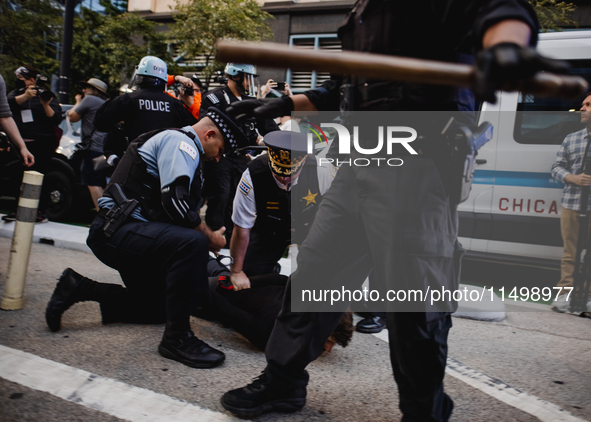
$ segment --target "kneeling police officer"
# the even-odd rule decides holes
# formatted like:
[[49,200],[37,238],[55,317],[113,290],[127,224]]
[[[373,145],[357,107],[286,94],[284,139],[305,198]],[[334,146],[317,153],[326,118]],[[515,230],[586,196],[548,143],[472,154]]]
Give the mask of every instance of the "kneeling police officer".
[[61,323],[61,315],[73,304],[80,301],[91,300],[100,302],[103,322],[167,323],[159,349],[161,355],[192,367],[207,368],[221,364],[225,358],[224,354],[195,337],[190,326],[190,314],[196,298],[200,307],[209,306],[210,298],[206,268],[209,250],[217,251],[224,245],[223,228],[213,232],[200,219],[198,206],[203,182],[202,173],[202,161],[219,160],[222,154],[246,143],[244,136],[235,124],[218,110],[212,109],[204,118],[192,126],[148,132],[131,143],[112,176],[103,196],[99,201],[100,210],[90,228],[87,244],[102,262],[119,271],[126,288],[118,285],[96,283],[68,269],[63,274],[47,307],[46,320],[51,331],[59,331]]
[[336,168],[330,165],[319,166],[315,156],[307,153],[307,139],[305,134],[286,131],[276,131],[268,134],[265,138],[268,154],[263,154],[251,161],[243,174],[235,194],[232,219],[234,223],[234,233],[229,247],[233,261],[231,268],[231,279],[236,290],[251,287],[247,277],[275,272],[276,266],[287,246],[293,243],[301,244],[307,235],[323,196],[329,188],[336,174]]

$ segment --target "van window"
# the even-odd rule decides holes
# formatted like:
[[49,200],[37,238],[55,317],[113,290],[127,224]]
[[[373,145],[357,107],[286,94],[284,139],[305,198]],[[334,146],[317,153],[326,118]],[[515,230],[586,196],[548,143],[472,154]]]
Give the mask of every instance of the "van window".
[[[567,100],[551,98],[540,98],[533,95],[519,93],[517,113],[515,121],[514,138],[516,142],[524,144],[533,144],[560,145],[566,136],[583,128],[580,122],[580,115],[579,111],[584,97],[574,100]],[[584,77],[591,84],[591,60],[575,60],[569,61],[572,67],[570,73]]]

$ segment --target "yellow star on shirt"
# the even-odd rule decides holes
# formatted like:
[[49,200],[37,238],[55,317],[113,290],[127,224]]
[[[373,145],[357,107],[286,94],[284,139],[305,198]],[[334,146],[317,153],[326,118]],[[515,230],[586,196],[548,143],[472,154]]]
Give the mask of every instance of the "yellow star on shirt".
[[319,194],[318,193],[314,194],[313,195],[309,189],[308,191],[308,195],[301,198],[304,199],[307,201],[306,206],[310,204],[311,203],[316,203],[315,197]]

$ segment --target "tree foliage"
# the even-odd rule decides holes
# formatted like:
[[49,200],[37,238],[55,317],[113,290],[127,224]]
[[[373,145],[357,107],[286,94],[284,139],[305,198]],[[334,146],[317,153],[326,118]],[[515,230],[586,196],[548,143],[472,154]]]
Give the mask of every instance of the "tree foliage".
[[178,0],[175,9],[178,13],[174,15],[175,21],[171,33],[171,38],[176,41],[178,49],[184,54],[184,58],[189,59],[204,55],[207,63],[203,73],[208,78],[214,71],[219,70],[222,65],[214,62],[215,52],[215,42],[221,38],[240,40],[259,41],[264,38],[272,38],[272,33],[266,21],[273,16],[262,11],[256,0],[192,0],[187,4],[181,4]]
[[0,0],[0,72],[3,76],[9,89],[14,88],[14,70],[23,65],[32,65],[47,75],[59,72],[60,64],[57,58],[56,43],[61,42],[62,26],[63,22],[62,11],[58,3],[48,0]]
[[87,9],[82,9],[81,14],[75,19],[74,28],[74,37],[72,59],[72,77],[73,81],[85,80],[91,77],[96,77],[106,82],[114,93],[121,84],[129,81],[137,64],[145,55],[154,55],[169,63],[172,62],[164,36],[156,31],[157,24],[146,20],[132,13],[117,13],[113,11],[106,16]]
[[530,2],[534,8],[538,16],[543,31],[561,31],[563,27],[570,26],[576,26],[576,22],[570,18],[576,7],[573,3],[559,2],[555,0],[530,0]]

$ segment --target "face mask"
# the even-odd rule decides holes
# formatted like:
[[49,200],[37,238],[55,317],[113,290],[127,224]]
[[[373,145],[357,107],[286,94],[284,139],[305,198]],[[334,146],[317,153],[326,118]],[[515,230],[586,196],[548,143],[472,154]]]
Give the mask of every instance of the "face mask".
[[275,178],[275,181],[278,187],[283,190],[288,191],[290,191],[292,185],[291,180],[284,184],[280,182]]
[[15,84],[16,82],[16,88],[20,90],[21,89],[25,88],[25,81],[17,78]]

